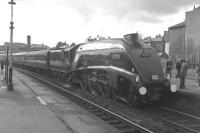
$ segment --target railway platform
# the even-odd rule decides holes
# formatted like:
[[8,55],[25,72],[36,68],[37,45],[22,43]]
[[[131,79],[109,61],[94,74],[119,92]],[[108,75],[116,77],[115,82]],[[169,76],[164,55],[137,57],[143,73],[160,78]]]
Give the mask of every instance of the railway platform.
[[3,78],[4,75],[1,74],[0,91],[0,131],[3,133],[108,133],[106,132],[113,133],[118,133],[119,131],[98,118],[87,111],[83,109],[68,99],[55,93],[43,84],[33,79],[28,76],[14,70],[13,77],[13,91],[8,91]]

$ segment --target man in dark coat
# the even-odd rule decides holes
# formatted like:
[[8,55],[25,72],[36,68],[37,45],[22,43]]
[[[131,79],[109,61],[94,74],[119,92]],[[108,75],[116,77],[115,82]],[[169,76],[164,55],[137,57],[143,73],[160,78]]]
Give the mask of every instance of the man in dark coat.
[[168,60],[166,63],[166,72],[168,75],[169,73],[171,78],[171,74],[172,65],[172,61]]
[[198,64],[196,70],[197,68],[198,79],[198,83],[200,87],[200,64]]
[[180,89],[184,89],[185,87],[185,77],[187,74],[188,67],[188,63],[184,61],[183,61],[180,72]]
[[181,62],[179,60],[176,65],[177,73],[176,78],[180,78],[180,74],[181,66]]

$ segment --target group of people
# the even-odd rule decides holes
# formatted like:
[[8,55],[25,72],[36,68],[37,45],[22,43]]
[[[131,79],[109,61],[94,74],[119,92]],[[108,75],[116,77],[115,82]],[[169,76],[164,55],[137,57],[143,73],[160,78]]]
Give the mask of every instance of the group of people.
[[[180,79],[180,89],[184,89],[185,87],[185,76],[187,75],[187,71],[189,66],[188,62],[189,61],[181,60],[177,62],[176,65],[177,75],[175,77]],[[173,67],[172,62],[173,61],[168,60],[166,63],[166,71],[167,75],[171,77],[172,73],[171,72]]]

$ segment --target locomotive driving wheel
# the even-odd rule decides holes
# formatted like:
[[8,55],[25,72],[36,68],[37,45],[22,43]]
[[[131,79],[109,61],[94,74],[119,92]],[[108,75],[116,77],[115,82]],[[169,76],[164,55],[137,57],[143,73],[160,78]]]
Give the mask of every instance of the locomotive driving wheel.
[[99,71],[97,75],[98,75],[97,86],[98,84],[98,90],[101,96],[105,97],[109,97],[111,94],[111,88],[109,82],[109,74],[107,72],[103,71]]
[[99,81],[98,84],[98,89],[101,95],[101,96],[105,97],[109,97],[111,93],[111,90],[109,84],[106,82],[101,83],[103,82],[101,81]]
[[89,90],[93,95],[97,95],[98,94],[97,90],[96,79],[96,73],[95,72],[91,72],[89,76],[88,74],[88,86]]
[[66,74],[64,75],[64,79],[67,84],[72,84],[72,74],[70,73],[71,74]]

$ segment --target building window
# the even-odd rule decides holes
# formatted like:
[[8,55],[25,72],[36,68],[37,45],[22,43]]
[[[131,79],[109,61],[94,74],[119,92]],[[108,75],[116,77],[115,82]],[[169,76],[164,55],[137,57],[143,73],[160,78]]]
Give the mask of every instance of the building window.
[[161,45],[158,45],[157,43],[156,48],[157,50],[161,51]]

